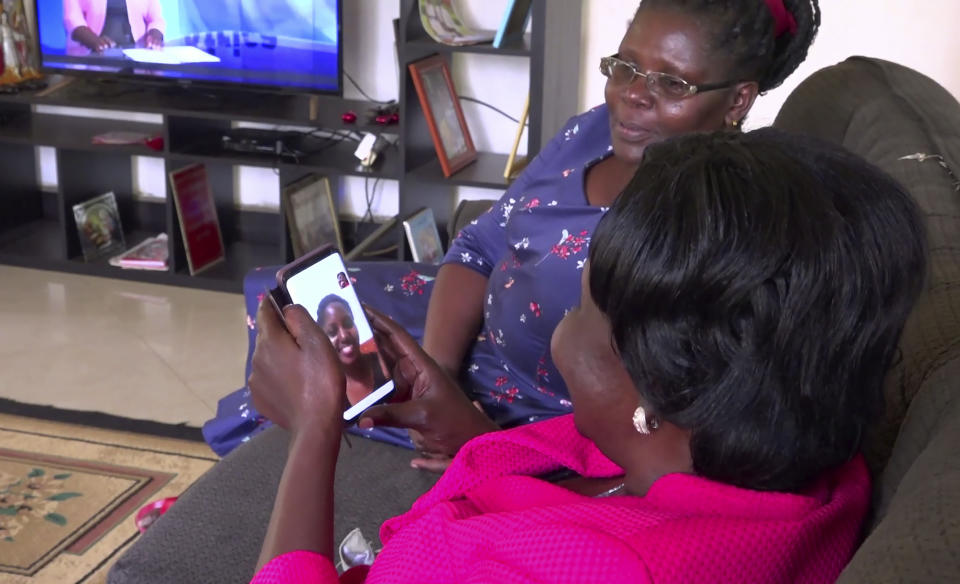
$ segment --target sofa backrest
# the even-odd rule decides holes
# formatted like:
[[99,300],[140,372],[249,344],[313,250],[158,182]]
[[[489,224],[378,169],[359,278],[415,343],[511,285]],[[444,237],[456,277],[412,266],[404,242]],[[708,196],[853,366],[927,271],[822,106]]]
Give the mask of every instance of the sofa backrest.
[[[867,437],[864,449],[876,480],[873,517],[867,528],[869,534],[840,579],[841,583],[950,582],[960,574],[960,521],[960,457],[955,453],[960,442],[960,191],[956,184],[960,166],[960,103],[935,82],[911,69],[882,60],[856,57],[813,74],[789,96],[774,124],[782,129],[814,135],[844,145],[894,176],[912,193],[926,215],[930,252],[928,285],[906,324],[900,343],[900,356],[886,378],[886,415]],[[943,158],[904,159],[915,154],[936,155]]]
[[781,129],[809,134],[841,144],[882,168],[902,183],[917,200],[926,216],[931,256],[928,286],[907,323],[900,344],[901,354],[888,376],[885,388],[886,414],[867,439],[864,450],[874,474],[885,468],[908,406],[925,379],[960,353],[960,192],[954,191],[954,178],[933,159],[924,161],[900,159],[917,153],[941,155],[955,173],[960,172],[960,103],[936,82],[909,68],[877,59],[854,57],[839,64],[821,70],[803,82],[787,99],[774,124]]

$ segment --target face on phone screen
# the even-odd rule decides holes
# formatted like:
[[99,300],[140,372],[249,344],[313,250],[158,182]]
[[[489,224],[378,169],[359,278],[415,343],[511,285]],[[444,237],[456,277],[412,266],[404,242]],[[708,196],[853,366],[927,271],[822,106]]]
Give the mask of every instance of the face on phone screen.
[[304,306],[312,315],[330,340],[340,360],[347,379],[347,399],[349,406],[342,416],[347,421],[352,421],[366,409],[388,396],[394,390],[394,383],[388,376],[370,327],[356,294],[340,255],[334,252],[286,279],[286,290],[292,302]]

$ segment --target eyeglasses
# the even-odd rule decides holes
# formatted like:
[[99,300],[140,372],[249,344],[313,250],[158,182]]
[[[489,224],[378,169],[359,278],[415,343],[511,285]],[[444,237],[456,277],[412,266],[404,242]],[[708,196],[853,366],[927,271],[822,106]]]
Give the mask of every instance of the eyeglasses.
[[634,64],[621,60],[618,55],[601,58],[600,67],[600,72],[612,82],[617,85],[629,85],[635,82],[638,77],[644,79],[647,88],[652,94],[672,99],[682,99],[703,92],[730,87],[740,81],[729,81],[717,83],[694,85],[677,76],[659,72],[640,72]]

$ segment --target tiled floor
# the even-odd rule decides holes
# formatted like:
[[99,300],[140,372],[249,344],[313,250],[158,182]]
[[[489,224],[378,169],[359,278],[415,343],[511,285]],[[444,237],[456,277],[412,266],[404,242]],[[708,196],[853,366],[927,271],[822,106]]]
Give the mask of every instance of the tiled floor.
[[79,410],[98,411],[133,418],[199,426],[214,413],[217,399],[242,385],[247,342],[243,295],[222,293],[0,266],[0,396],[19,401]]

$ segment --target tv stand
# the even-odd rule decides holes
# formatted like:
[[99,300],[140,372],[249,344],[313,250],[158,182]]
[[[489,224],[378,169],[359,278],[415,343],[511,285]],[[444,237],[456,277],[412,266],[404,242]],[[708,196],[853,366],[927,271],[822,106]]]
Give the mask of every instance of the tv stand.
[[[282,211],[238,209],[235,200],[234,168],[241,165],[274,168],[283,186],[312,173],[335,177],[353,175],[400,180],[402,172],[398,156],[370,169],[359,168],[352,143],[308,138],[302,133],[291,138],[279,132],[234,129],[234,120],[303,127],[318,130],[390,131],[390,127],[346,126],[339,116],[346,109],[366,110],[372,103],[326,97],[320,116],[310,119],[310,96],[213,92],[203,87],[142,86],[124,81],[112,83],[80,78],[67,84],[56,78],[54,91],[0,95],[0,263],[151,282],[239,292],[245,274],[256,266],[287,263],[293,255],[285,219]],[[135,198],[131,155],[163,159],[166,173],[197,163],[206,165],[226,248],[226,260],[207,271],[190,276],[170,187],[166,185],[165,201]],[[167,271],[124,270],[109,265],[106,258],[85,263],[73,217],[72,206],[109,190],[115,193],[128,247],[161,232],[169,235],[171,269]],[[137,121],[70,116],[34,110],[34,106],[55,106],[156,114],[160,121]],[[37,184],[35,145],[57,149],[58,191],[44,193]],[[164,138],[163,150],[155,151],[143,144],[94,145],[93,137],[110,132],[124,132]],[[223,136],[246,136],[247,151],[224,149]],[[281,151],[264,152],[262,146],[271,136]]]
[[[480,151],[477,161],[451,177],[443,176],[426,120],[408,72],[408,64],[438,52],[450,58],[464,54],[516,58],[529,63],[529,86],[515,89],[520,97],[529,92],[531,102],[527,153],[535,155],[577,110],[577,64],[580,58],[581,3],[532,0],[531,33],[498,49],[486,44],[453,47],[435,43],[421,26],[418,0],[397,0],[401,8],[396,47],[400,65],[399,124],[382,126],[372,122],[368,114],[376,103],[313,95],[212,90],[202,86],[135,85],[124,80],[111,85],[81,77],[68,82],[52,77],[47,89],[0,95],[0,263],[157,283],[239,292],[246,273],[256,266],[284,264],[293,257],[282,200],[276,210],[239,209],[235,201],[235,168],[250,165],[276,171],[280,185],[288,185],[312,172],[329,177],[336,192],[339,177],[350,176],[398,181],[399,213],[403,217],[423,207],[432,207],[439,224],[445,224],[457,204],[453,191],[459,186],[479,187],[501,192],[509,185],[503,174],[507,154]],[[176,212],[168,181],[164,179],[165,200],[135,198],[132,156],[160,159],[166,173],[197,163],[205,164],[223,232],[227,260],[195,276],[189,275]],[[169,236],[172,270],[164,272],[124,270],[108,265],[106,260],[84,263],[71,206],[108,191],[115,192],[127,243],[131,246],[162,231]],[[371,169],[358,164],[354,142],[318,137],[306,137],[302,156],[278,156],[274,153],[224,151],[222,137],[234,130],[237,121],[323,130],[400,135],[396,147],[386,149]],[[162,150],[155,151],[143,144],[95,145],[91,138],[110,131],[164,137]],[[38,178],[38,145],[56,150],[57,191],[44,190]],[[56,114],[36,105],[111,110],[114,120]],[[396,259],[404,257],[402,229],[393,233]],[[347,110],[357,113],[357,122],[348,125],[341,117]],[[125,113],[155,115],[136,118]]]

